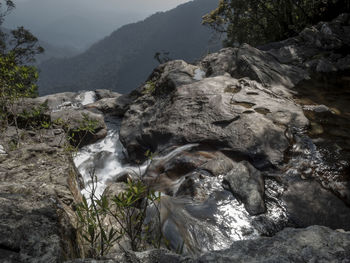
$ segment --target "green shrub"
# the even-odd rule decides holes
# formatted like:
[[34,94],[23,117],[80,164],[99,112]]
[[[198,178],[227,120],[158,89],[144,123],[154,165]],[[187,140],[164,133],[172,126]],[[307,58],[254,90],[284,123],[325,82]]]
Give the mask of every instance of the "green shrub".
[[203,23],[211,26],[218,31],[223,32],[227,34],[227,40],[223,43],[227,46],[233,46],[237,44],[247,43],[253,45],[257,45],[280,40],[296,35],[307,26],[313,25],[320,21],[328,21],[334,18],[341,13],[350,11],[350,0],[253,0],[220,0],[218,8],[203,17]]
[[[147,241],[159,249],[161,241],[161,231],[156,233],[156,240],[150,240],[151,234],[150,232],[155,230],[144,224],[148,208],[151,204],[157,207],[157,204],[161,196],[153,191],[140,180],[128,180],[125,190],[112,198],[108,199],[108,197],[103,195],[98,197],[94,194],[96,193],[97,178],[93,170],[91,173],[91,187],[88,202],[84,196],[82,203],[78,205],[76,210],[79,221],[79,231],[84,240],[89,244],[89,255],[95,258],[99,258],[107,254],[110,249],[123,237],[126,237],[132,250],[137,251],[142,250],[142,244]],[[125,251],[121,244],[118,245]],[[159,212],[157,208],[158,214],[160,218]]]
[[147,81],[142,92],[142,94],[146,95],[147,94],[151,95],[154,94],[154,93],[156,89],[156,87],[155,82],[151,81]]

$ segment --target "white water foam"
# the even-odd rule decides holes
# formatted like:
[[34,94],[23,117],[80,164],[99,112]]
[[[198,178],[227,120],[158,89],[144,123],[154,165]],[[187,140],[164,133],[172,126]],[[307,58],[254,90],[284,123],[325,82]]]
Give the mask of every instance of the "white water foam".
[[197,68],[194,72],[194,76],[193,79],[196,80],[200,81],[201,80],[205,77],[205,72],[198,68],[198,70]]
[[[186,251],[193,253],[225,249],[229,247],[233,241],[256,238],[261,234],[254,224],[254,220],[260,216],[250,216],[243,204],[236,199],[231,193],[222,188],[223,175],[217,177],[202,175],[204,176],[193,176],[198,194],[199,200],[194,200],[189,196],[183,197],[167,196],[162,194],[162,209],[168,209],[167,214],[173,215],[167,220],[163,221],[164,227],[168,229],[168,233],[170,242],[175,242],[174,248],[175,250],[181,240],[187,240]],[[142,166],[138,167],[121,164],[124,157],[124,149],[119,139],[119,127],[109,130],[106,138],[94,144],[82,148],[74,159],[74,163],[82,175],[86,186],[81,192],[88,200],[89,194],[89,186],[91,185],[90,174],[90,170],[94,170],[98,181],[97,185],[96,196],[100,196],[111,181],[115,181],[117,175],[127,172],[132,176],[131,169],[137,176],[143,176],[147,170],[150,163],[149,161],[145,162]],[[280,209],[279,204],[275,205],[267,204],[267,210],[266,217],[268,221],[278,222],[285,218],[284,211]],[[173,158],[184,151],[190,150],[198,144],[189,144],[177,148],[166,155],[153,158],[153,162],[164,162]],[[174,184],[174,189],[178,188],[185,179],[180,177]],[[148,177],[152,171],[148,171]]]
[[95,102],[96,100],[96,96],[94,91],[86,91],[88,92],[83,92],[79,94],[76,98],[79,102],[80,100],[81,105],[84,105],[82,106]]

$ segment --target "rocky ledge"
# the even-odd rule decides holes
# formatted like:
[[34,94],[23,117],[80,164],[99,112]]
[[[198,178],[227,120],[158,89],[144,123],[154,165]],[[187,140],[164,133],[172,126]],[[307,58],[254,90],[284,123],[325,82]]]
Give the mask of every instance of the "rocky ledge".
[[[152,250],[144,252],[129,252],[122,254],[115,255],[109,259],[98,261],[102,263],[145,263],[162,262],[175,263],[226,262],[240,262],[244,263],[263,262],[279,262],[283,263],[292,262],[349,262],[350,254],[350,233],[346,233],[335,231],[325,227],[317,226],[313,226],[305,229],[299,229],[287,228],[272,237],[266,237],[253,240],[238,241],[233,243],[231,247],[225,250],[205,253],[198,257],[192,258],[174,254],[166,250]],[[86,259],[77,259],[66,263],[93,263],[97,260]]]

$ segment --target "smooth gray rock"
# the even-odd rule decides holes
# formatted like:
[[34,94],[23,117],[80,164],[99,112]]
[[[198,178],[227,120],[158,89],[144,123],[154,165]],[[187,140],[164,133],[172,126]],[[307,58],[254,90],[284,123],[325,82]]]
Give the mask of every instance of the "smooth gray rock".
[[328,190],[324,189],[320,184],[313,180],[299,180],[301,179],[288,182],[287,190],[282,194],[282,199],[286,206],[286,209],[290,219],[293,223],[300,227],[305,227],[313,225],[323,225],[335,229],[341,228],[346,230],[350,230],[350,209],[344,202]]
[[93,103],[89,104],[84,107],[86,109],[96,109],[106,114],[109,114],[122,117],[127,110],[131,101],[131,97],[128,95],[115,94],[115,96],[113,97],[108,97],[100,99]]
[[[223,49],[216,53],[211,54],[205,57],[199,64],[206,70],[206,76],[216,76],[228,73],[233,77],[238,79],[243,78],[248,78],[256,81],[278,94],[289,96],[287,88],[291,88],[300,81],[308,77],[308,73],[304,70],[302,68],[286,64],[286,62],[291,62],[296,58],[289,58],[293,53],[292,49],[287,49],[289,53],[288,59],[284,58],[282,64],[275,56],[246,44],[238,48],[229,48]],[[287,52],[279,51],[285,53]]]
[[226,184],[228,184],[230,190],[234,196],[241,200],[244,204],[246,209],[250,215],[257,215],[265,212],[264,193],[264,181],[261,173],[257,170],[250,164],[246,161],[241,161],[243,162],[236,163],[233,168],[224,178]]
[[107,89],[97,89],[99,90],[95,90],[96,98],[98,100],[104,99],[107,98],[115,98],[121,96],[121,94]]
[[236,48],[224,48],[215,53],[210,54],[203,58],[199,63],[205,70],[206,68],[206,75],[207,77],[212,76],[216,76],[223,75],[226,73],[233,74],[233,73],[236,69],[236,57],[238,49]]
[[243,263],[264,262],[340,262],[345,263],[350,262],[350,234],[334,231],[328,228],[319,226],[313,226],[305,229],[299,229],[287,228],[283,230],[276,235],[272,237],[259,238],[255,240],[247,240],[235,242],[230,248],[226,250],[207,253],[190,262],[213,262],[217,263],[228,262],[245,262]]
[[308,77],[307,72],[300,68],[293,65],[283,64],[278,61],[274,57],[267,53],[245,44],[238,49],[237,54],[236,62],[237,68],[232,75],[237,78],[247,77],[258,82],[262,84],[266,87],[270,87],[273,91],[274,86],[283,86],[289,88],[293,87],[295,85],[300,81]]
[[[283,158],[283,152],[288,146],[288,142],[284,134],[285,126],[305,127],[308,123],[301,109],[291,101],[278,96],[255,81],[250,81],[245,79],[237,80],[227,76],[217,76],[219,77],[207,78],[190,84],[178,86],[165,96],[146,94],[141,96],[133,102],[124,117],[120,133],[121,140],[126,147],[131,159],[143,158],[147,149],[154,151],[164,149],[170,144],[199,143],[212,146],[217,149],[223,149],[234,152],[239,155],[251,160],[255,166],[264,166],[280,162]],[[160,79],[166,79],[165,75]]]
[[[166,94],[172,91],[177,87],[183,85],[192,83],[196,81],[195,76],[195,71],[200,68],[193,65],[188,64],[184,61],[180,60],[173,60],[175,61],[170,61],[166,63],[162,64],[153,71],[148,80],[148,84],[144,85],[142,92],[144,94]],[[148,85],[154,85],[154,91],[152,92]]]
[[50,110],[57,110],[61,108],[59,107],[64,107],[64,105],[69,106],[67,105],[72,105],[75,101],[75,100],[78,95],[78,93],[72,92],[66,92],[62,93],[59,93],[40,97],[33,99],[26,99],[30,101],[31,101],[35,104],[41,104],[46,103]]

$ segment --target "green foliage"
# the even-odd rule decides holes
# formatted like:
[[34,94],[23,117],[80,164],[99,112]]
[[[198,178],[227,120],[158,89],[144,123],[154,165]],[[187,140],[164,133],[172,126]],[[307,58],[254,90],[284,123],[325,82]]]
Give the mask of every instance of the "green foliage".
[[18,145],[20,141],[18,129],[18,113],[16,110],[16,103],[22,98],[34,97],[37,96],[37,87],[35,84],[38,78],[38,74],[36,68],[24,63],[34,61],[34,56],[39,53],[43,52],[43,49],[37,45],[37,39],[28,31],[21,27],[11,31],[11,34],[7,34],[1,30],[1,26],[4,20],[5,16],[15,8],[13,1],[9,0],[1,0],[0,3],[0,118],[0,126],[5,128],[9,125],[14,125],[16,128]]
[[156,87],[155,82],[151,81],[147,81],[142,92],[142,94],[146,95],[147,94],[151,95],[154,94],[154,93],[156,89]]
[[83,117],[82,121],[79,122],[79,127],[73,130],[76,132],[80,132],[82,131],[87,133],[91,133],[93,134],[98,126],[99,122],[95,119],[90,118],[88,114],[83,113],[82,115]]
[[89,200],[90,204],[89,205],[85,197],[83,197],[83,202],[78,205],[76,211],[77,216],[79,221],[79,230],[82,237],[89,245],[89,249],[90,257],[95,258],[99,258],[107,254],[113,246],[122,236],[118,230],[114,228],[112,222],[105,223],[108,219],[108,202],[105,196],[98,197],[95,196],[95,192],[97,183],[97,176],[93,173],[91,174],[92,182],[92,188]]
[[237,44],[246,43],[253,45],[263,44],[268,42],[281,40],[295,35],[307,26],[312,25],[322,20],[330,20],[342,12],[349,12],[350,8],[350,0],[263,0],[220,0],[218,7],[210,13],[203,17],[203,23],[211,26],[218,31],[227,33],[227,38],[224,44],[227,46],[233,46]]
[[11,30],[9,34],[1,30],[1,26],[4,21],[4,19],[15,7],[15,3],[11,0],[0,0],[0,56],[5,57],[9,54],[11,54],[11,57],[17,65],[22,65],[26,63],[35,61],[34,56],[43,52],[45,50],[40,46],[38,44],[38,39],[27,30],[23,27],[19,27],[15,30]]
[[153,153],[149,150],[148,149],[145,153],[145,157],[147,157],[147,160],[148,158],[151,162],[152,161],[155,155],[155,153]]
[[[111,209],[109,211],[110,215],[116,220],[121,228],[121,234],[127,236],[130,241],[130,243],[132,250],[136,251],[140,250],[140,247],[143,240],[148,238],[149,233],[151,229],[143,224],[146,217],[147,209],[150,204],[156,205],[156,201],[160,201],[160,195],[151,190],[140,180],[136,181],[128,180],[126,191],[118,194],[111,201]],[[152,240],[154,246],[159,247],[160,245],[160,239]],[[160,237],[160,233],[157,235]]]
[[[99,197],[95,195],[97,183],[97,178],[93,170],[91,173],[91,189],[89,197],[89,203],[84,197],[82,203],[78,205],[76,211],[79,222],[79,231],[82,237],[89,245],[90,256],[94,258],[99,258],[107,254],[110,249],[119,242],[122,237],[126,237],[129,242],[131,249],[135,251],[142,249],[142,241],[148,240],[150,236],[151,228],[144,224],[148,207],[152,204],[156,207],[156,202],[160,200],[160,195],[151,190],[140,180],[128,180],[125,190],[116,195],[112,198],[108,199],[108,197],[103,195]],[[157,240],[150,240],[154,246],[159,248],[161,240],[161,234],[159,231]],[[117,244],[124,250],[121,244]]]
[[67,138],[70,143],[77,148],[79,148],[81,144],[86,137],[90,135],[94,135],[99,123],[98,120],[90,118],[88,115],[83,113],[83,115],[82,113],[83,118],[79,123],[77,127],[73,128],[69,127],[70,126],[66,123],[64,126],[67,133]]
[[44,124],[48,129],[51,125],[51,121],[49,116],[45,114],[48,109],[48,107],[47,103],[44,103],[38,106],[35,106],[29,109],[25,109],[21,112],[17,114],[17,121],[18,127],[25,129],[33,129],[42,128]]

